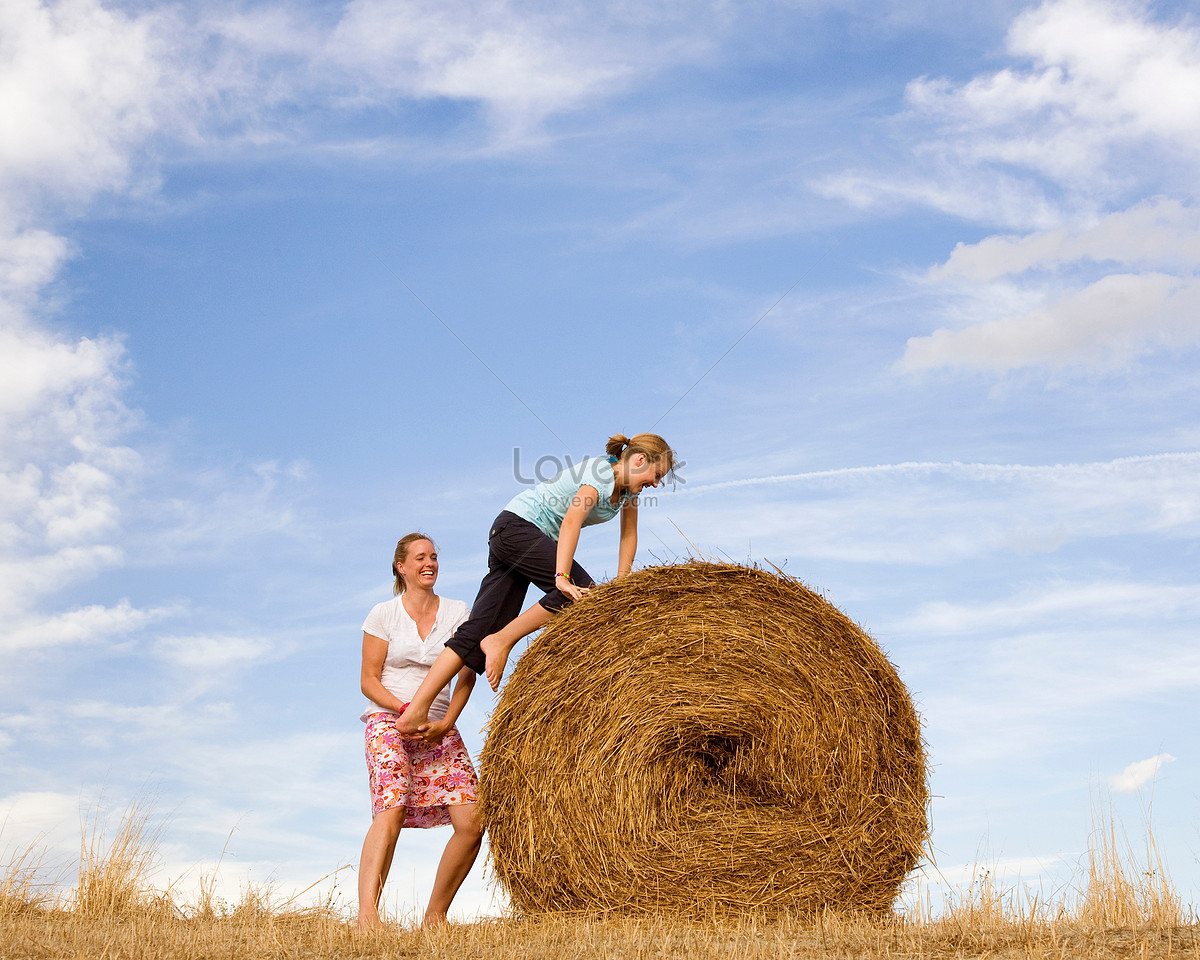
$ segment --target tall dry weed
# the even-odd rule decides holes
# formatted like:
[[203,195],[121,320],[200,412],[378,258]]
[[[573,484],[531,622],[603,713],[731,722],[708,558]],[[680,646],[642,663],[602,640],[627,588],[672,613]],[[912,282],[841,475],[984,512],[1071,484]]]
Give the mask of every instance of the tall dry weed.
[[143,913],[149,908],[168,911],[173,909],[168,892],[157,891],[149,881],[155,864],[159,830],[150,824],[151,810],[149,802],[137,800],[124,812],[111,839],[107,838],[102,813],[97,809],[81,830],[80,860],[73,910],[80,918],[111,919]]
[[1160,928],[1177,926],[1183,923],[1184,914],[1183,905],[1171,882],[1147,817],[1145,858],[1140,861],[1123,830],[1120,831],[1110,808],[1101,803],[1099,813],[1094,812],[1088,850],[1088,875],[1075,912],[1079,923],[1100,928],[1131,928],[1148,925]]
[[45,850],[35,841],[22,848],[11,851],[0,869],[0,916],[45,907],[53,900],[54,885],[44,879],[44,868]]

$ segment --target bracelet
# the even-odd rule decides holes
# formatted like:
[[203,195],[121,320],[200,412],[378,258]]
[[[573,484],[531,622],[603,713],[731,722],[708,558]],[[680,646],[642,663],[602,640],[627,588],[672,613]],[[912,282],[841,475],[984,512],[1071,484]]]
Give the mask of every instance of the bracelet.
[[555,579],[561,577],[565,579],[568,583],[572,583],[569,575],[565,573],[555,573]]

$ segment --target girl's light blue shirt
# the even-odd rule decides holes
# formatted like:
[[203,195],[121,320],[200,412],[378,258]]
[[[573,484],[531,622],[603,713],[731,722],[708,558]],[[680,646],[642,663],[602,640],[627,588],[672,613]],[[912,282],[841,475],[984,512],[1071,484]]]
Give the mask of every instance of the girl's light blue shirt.
[[563,518],[577,496],[581,486],[588,485],[596,489],[600,499],[582,522],[585,526],[605,522],[617,515],[625,504],[636,496],[628,491],[620,497],[616,506],[611,505],[611,497],[615,486],[614,459],[605,457],[591,457],[569,467],[550,479],[523,491],[510,500],[504,509],[531,522],[553,540],[558,541]]

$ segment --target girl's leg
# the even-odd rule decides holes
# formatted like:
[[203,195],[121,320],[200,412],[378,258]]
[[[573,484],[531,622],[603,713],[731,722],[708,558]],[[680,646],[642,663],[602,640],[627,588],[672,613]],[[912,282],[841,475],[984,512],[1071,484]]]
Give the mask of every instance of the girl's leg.
[[472,866],[480,849],[483,832],[483,828],[474,803],[450,805],[449,811],[454,832],[447,844],[438,866],[434,885],[423,921],[423,926],[430,927],[446,922],[446,915],[453,899]]
[[359,864],[358,883],[359,907],[357,925],[359,930],[366,930],[380,926],[378,906],[384,883],[386,879],[404,818],[405,807],[386,809],[375,815],[365,838]]
[[482,673],[487,665],[479,642],[498,624],[506,624],[519,614],[529,582],[504,556],[504,526],[498,523],[489,539],[489,571],[482,581],[469,618],[455,632],[414,695],[397,726],[403,734],[415,734],[428,719],[428,710],[439,693],[464,665],[471,667],[476,673]]
[[445,648],[437,658],[406,709],[397,721],[397,729],[404,735],[416,735],[422,725],[428,723],[428,711],[437,695],[455,676],[464,664],[463,659],[453,650]]
[[469,619],[459,627],[431,668],[398,722],[398,729],[404,734],[415,735],[428,720],[428,710],[440,692],[465,664],[479,673],[485,669],[484,655],[478,647],[478,641],[497,623],[507,623],[519,613],[529,581],[506,565],[498,562],[495,553],[489,552],[490,570],[482,582]]
[[480,644],[486,658],[486,676],[493,690],[497,689],[502,678],[509,653],[519,640],[546,625],[554,614],[539,603],[532,606],[502,629],[484,638]]
[[[512,647],[522,638],[546,625],[555,613],[572,601],[555,588],[554,567],[557,559],[544,548],[540,552],[530,551],[523,559],[521,572],[528,576],[533,583],[546,592],[546,596],[500,630],[484,638],[480,644],[485,656],[485,673],[493,690],[498,689]],[[578,561],[572,563],[571,581],[582,587],[591,587],[594,582]],[[547,545],[556,553],[554,542],[545,537]]]

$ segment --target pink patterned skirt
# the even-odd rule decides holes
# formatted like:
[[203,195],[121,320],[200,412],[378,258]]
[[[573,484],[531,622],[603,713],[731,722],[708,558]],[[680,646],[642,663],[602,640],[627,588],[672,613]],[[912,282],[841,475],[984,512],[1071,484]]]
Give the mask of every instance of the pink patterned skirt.
[[399,715],[377,711],[366,718],[365,741],[373,814],[401,806],[405,807],[404,827],[426,828],[451,824],[449,806],[477,802],[478,781],[467,750],[455,726],[451,728],[438,744],[428,744],[422,739],[401,735],[396,728]]

